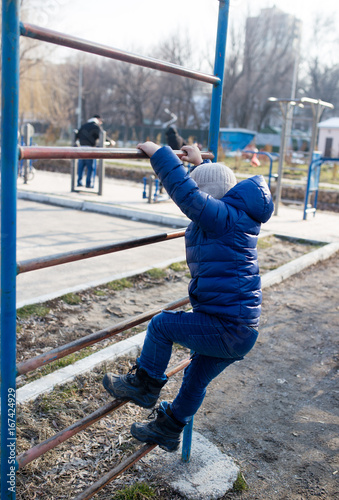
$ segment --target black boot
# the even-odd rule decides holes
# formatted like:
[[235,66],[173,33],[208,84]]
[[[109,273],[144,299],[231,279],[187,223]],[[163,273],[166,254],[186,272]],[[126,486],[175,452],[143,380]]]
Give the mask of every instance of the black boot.
[[157,401],[162,387],[166,384],[167,380],[156,379],[149,376],[147,372],[143,368],[139,368],[138,365],[134,365],[130,371],[125,375],[121,376],[109,373],[106,374],[103,379],[103,386],[113,397],[125,400],[131,400],[138,405],[147,408],[152,408]]
[[158,409],[154,409],[150,417],[157,413],[156,419],[146,424],[134,423],[131,427],[131,434],[140,441],[148,443],[156,443],[163,449],[169,452],[174,452],[179,448],[181,433],[185,425],[177,420],[173,415],[167,402],[163,400]]

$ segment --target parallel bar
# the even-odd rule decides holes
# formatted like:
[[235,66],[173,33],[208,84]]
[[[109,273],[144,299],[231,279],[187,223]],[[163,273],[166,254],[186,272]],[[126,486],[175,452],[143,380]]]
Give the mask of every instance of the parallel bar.
[[141,66],[186,77],[208,83],[215,84],[219,82],[219,78],[215,76],[188,69],[178,65],[148,57],[138,55],[125,51],[100,44],[55,31],[27,23],[20,23],[20,35],[63,46],[106,57]]
[[45,268],[53,266],[72,262],[84,259],[95,257],[128,249],[173,239],[184,236],[186,230],[182,229],[168,233],[160,233],[146,237],[123,241],[117,243],[90,248],[76,251],[62,253],[39,258],[31,259],[17,263],[17,274]]
[[[18,467],[21,468],[57,446],[71,437],[85,429],[110,413],[116,410],[127,403],[129,400],[123,401],[119,399],[115,399],[97,410],[51,437],[28,450],[17,456]],[[190,363],[190,358],[186,358],[177,365],[174,368],[167,372],[167,377],[169,378],[183,369]]]
[[17,374],[18,376],[29,372],[79,350],[94,344],[100,341],[111,337],[126,330],[143,323],[149,320],[164,309],[169,310],[175,309],[189,303],[189,298],[187,296],[167,304],[160,308],[150,311],[141,314],[123,321],[110,328],[104,329],[93,333],[47,352],[18,364],[17,367]]
[[[138,149],[97,148],[87,147],[65,147],[21,146],[19,149],[19,160],[28,159],[139,159],[148,158],[144,152]],[[212,160],[214,157],[213,153],[209,152],[201,152],[202,158]],[[182,150],[175,150],[174,153],[180,158],[185,154]]]
[[216,163],[218,152],[219,130],[220,124],[222,103],[224,74],[226,51],[226,47],[228,23],[229,5],[229,0],[220,0],[219,8],[218,23],[216,47],[215,55],[214,74],[218,77],[219,82],[215,84],[212,93],[209,135],[208,148],[214,155],[214,160]]
[[0,251],[1,267],[1,293],[0,312],[1,322],[0,326],[1,344],[0,351],[1,359],[0,363],[1,397],[1,488],[0,496],[2,500],[16,498],[15,456],[16,452],[16,380],[15,376],[16,350],[16,207],[17,193],[16,189],[18,161],[17,152],[18,133],[19,71],[19,0],[2,0],[2,33],[1,118],[1,189],[0,193],[1,205],[1,247]]

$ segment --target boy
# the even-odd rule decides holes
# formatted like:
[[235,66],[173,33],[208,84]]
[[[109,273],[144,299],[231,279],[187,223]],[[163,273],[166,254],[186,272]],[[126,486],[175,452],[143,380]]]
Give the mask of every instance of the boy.
[[161,147],[151,142],[137,145],[151,158],[152,167],[172,199],[192,221],[185,233],[186,256],[192,279],[189,285],[189,294],[193,312],[163,311],[150,321],[142,351],[134,366],[127,375],[119,376],[107,373],[103,380],[104,387],[115,398],[130,399],[141,407],[150,408],[154,406],[167,379],[165,374],[174,341],[194,351],[190,365],[185,369],[181,389],[171,404],[164,401],[158,406],[156,419],[145,425],[134,423],[131,428],[132,435],[142,442],[155,443],[167,451],[175,451],[179,446],[181,432],[202,404],[209,382],[233,362],[243,359],[253,346],[257,338],[262,297],[256,246],[261,224],[269,219],[274,209],[270,193],[262,176],[255,176],[237,184],[233,171],[221,163],[202,163],[201,153],[197,147],[188,145],[181,147],[185,154],[182,159],[196,166],[189,175],[181,162],[168,146]]

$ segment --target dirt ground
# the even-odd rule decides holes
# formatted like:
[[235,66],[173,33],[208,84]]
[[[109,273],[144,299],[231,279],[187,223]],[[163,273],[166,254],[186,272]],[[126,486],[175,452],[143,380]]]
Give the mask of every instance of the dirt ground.
[[[338,374],[339,288],[339,254],[332,258],[306,270],[278,285],[265,290],[259,338],[255,347],[244,360],[231,366],[211,383],[205,400],[195,419],[195,428],[238,463],[248,486],[247,491],[226,493],[224,499],[265,500],[303,500],[339,498],[338,416],[339,400]],[[47,304],[47,314],[41,317],[33,315],[18,320],[18,359],[24,359],[144,311],[186,295],[188,279],[187,270],[168,269],[164,279],[146,275],[134,279],[132,287],[118,291],[103,287],[80,294],[81,304],[70,305],[59,299]],[[129,427],[133,421],[145,419],[150,411],[128,404],[19,471],[17,498],[21,500],[35,499],[52,500],[71,499],[141,445],[129,435]],[[113,365],[105,365],[89,375],[78,377],[73,383],[18,408],[18,453],[28,449],[105,404],[110,399],[100,386],[103,373],[108,370],[124,372],[133,360],[120,359]],[[144,481],[156,488],[156,499],[171,500],[182,498],[164,484],[145,463],[140,462],[94,497],[103,500],[113,499],[118,490],[137,481]],[[274,239],[259,249],[261,272],[276,267],[308,251],[304,245]],[[179,388],[181,373],[170,379],[164,390],[161,398],[171,400]],[[187,351],[177,347],[172,355],[171,366],[187,356]],[[18,384],[26,383],[28,376],[21,376]],[[118,334],[117,341],[127,334]],[[102,347],[113,340],[100,343]]]

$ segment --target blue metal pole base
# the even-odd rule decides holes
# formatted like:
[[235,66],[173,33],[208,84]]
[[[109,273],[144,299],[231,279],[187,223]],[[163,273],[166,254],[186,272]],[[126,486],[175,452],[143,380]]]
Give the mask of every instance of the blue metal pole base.
[[190,460],[191,450],[193,427],[194,418],[192,418],[192,419],[184,428],[183,434],[182,451],[182,461],[185,462],[189,462]]

